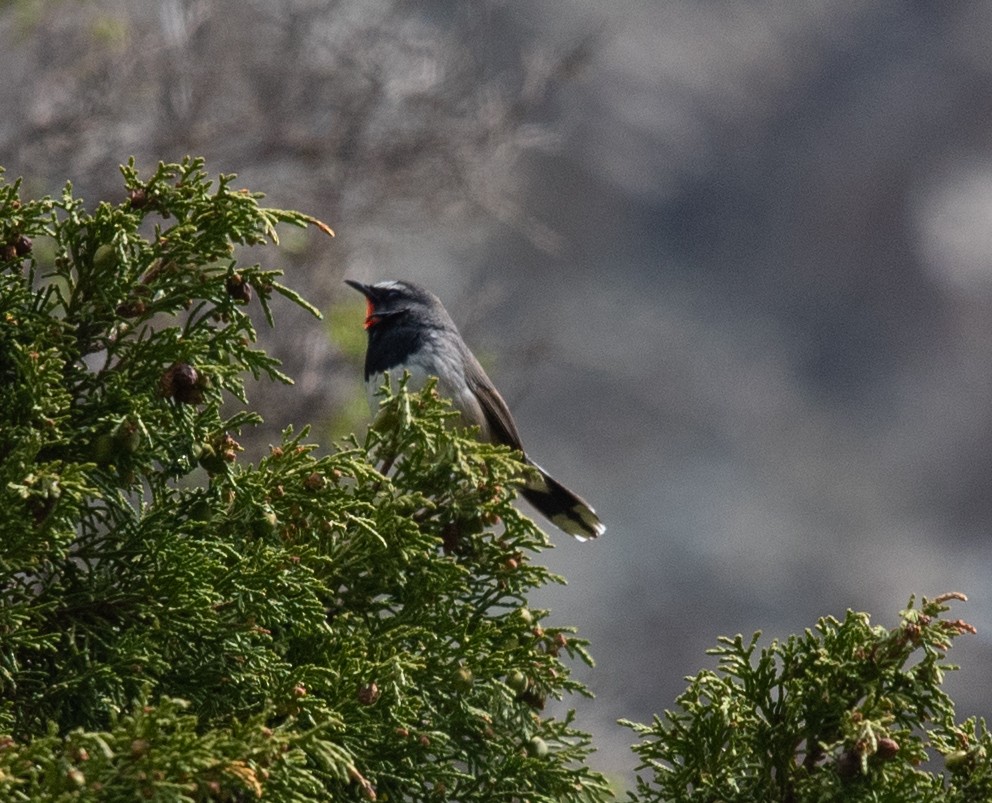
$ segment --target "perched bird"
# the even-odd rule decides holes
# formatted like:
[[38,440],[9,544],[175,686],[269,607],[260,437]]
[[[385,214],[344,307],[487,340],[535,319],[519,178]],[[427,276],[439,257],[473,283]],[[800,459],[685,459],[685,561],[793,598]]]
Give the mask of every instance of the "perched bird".
[[404,281],[386,281],[368,285],[352,280],[345,282],[363,294],[367,301],[367,315],[364,324],[368,337],[364,376],[371,403],[375,404],[374,395],[382,385],[386,372],[396,382],[406,371],[410,373],[411,389],[421,385],[429,377],[436,377],[438,393],[451,400],[467,423],[479,427],[482,440],[510,446],[522,452],[528,464],[534,468],[521,492],[536,509],[561,530],[583,541],[601,535],[606,528],[587,502],[553,478],[524,453],[519,434],[506,403],[463,340],[450,316],[436,296],[412,283]]

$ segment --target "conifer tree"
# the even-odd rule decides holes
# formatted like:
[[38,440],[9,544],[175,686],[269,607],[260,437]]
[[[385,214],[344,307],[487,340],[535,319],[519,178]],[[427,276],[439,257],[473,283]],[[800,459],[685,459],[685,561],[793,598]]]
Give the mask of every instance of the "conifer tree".
[[962,620],[945,617],[951,601],[964,601],[962,594],[951,593],[909,604],[893,629],[871,624],[868,614],[849,611],[843,620],[823,616],[814,628],[759,649],[759,635],[720,639],[720,646],[709,651],[720,660],[717,671],[705,670],[694,676],[674,707],[648,725],[626,722],[642,739],[634,749],[641,761],[636,790],[627,796],[631,803],[667,803],[671,801],[780,801],[784,803],[985,803],[992,799],[992,737],[981,717],[956,720],[954,703],[942,687],[947,671],[957,668],[944,660],[953,640],[976,629]]
[[240,459],[238,438],[258,420],[246,398],[246,375],[288,382],[270,356],[255,348],[254,311],[273,323],[268,301],[278,293],[309,309],[272,271],[245,261],[250,246],[277,241],[278,225],[327,227],[307,215],[262,207],[259,194],[235,188],[232,176],[208,177],[200,160],[187,159],[142,178],[132,163],[123,168],[125,199],[88,210],[69,185],[58,199],[22,199],[19,181],[0,186],[0,800],[176,801],[323,800],[595,801],[609,798],[604,780],[585,766],[590,740],[565,718],[543,715],[545,700],[586,690],[569,675],[568,660],[588,661],[582,641],[527,605],[531,590],[559,579],[532,561],[547,537],[512,505],[522,468],[517,456],[458,429],[431,387],[414,396],[399,387],[385,393],[381,413],[367,433],[317,458],[305,432],[291,432],[254,466]]
[[[274,325],[269,303],[275,293],[317,312],[279,281],[280,273],[246,261],[251,247],[278,241],[277,226],[328,227],[307,215],[262,207],[259,194],[234,188],[232,175],[210,179],[200,160],[187,159],[142,178],[132,163],[122,167],[125,200],[87,210],[68,185],[60,198],[22,199],[19,181],[0,186],[0,801],[310,801],[314,800],[597,801],[612,799],[606,781],[586,765],[591,739],[573,726],[573,715],[546,716],[545,701],[589,692],[568,674],[570,661],[589,661],[584,642],[527,603],[532,590],[561,579],[533,562],[548,538],[512,505],[524,466],[509,449],[477,442],[430,386],[417,394],[386,387],[373,425],[319,457],[306,432],[288,431],[256,465],[244,461],[238,441],[259,420],[246,398],[246,376],[291,382],[255,343],[254,313]],[[992,737],[979,717],[959,721],[943,685],[951,642],[974,627],[945,615],[957,593],[910,603],[893,629],[872,625],[866,613],[821,619],[813,629],[760,649],[757,637],[720,639],[717,668],[697,674],[673,707],[647,725],[626,722],[638,735],[639,779],[629,801],[863,801],[984,803],[992,798]]]

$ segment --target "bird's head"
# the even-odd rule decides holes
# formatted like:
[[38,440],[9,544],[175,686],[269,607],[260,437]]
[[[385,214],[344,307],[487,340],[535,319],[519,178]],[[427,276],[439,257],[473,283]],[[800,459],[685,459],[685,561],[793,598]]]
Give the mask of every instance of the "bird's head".
[[438,298],[431,293],[409,282],[401,281],[384,281],[369,285],[353,280],[347,279],[346,283],[364,295],[367,302],[367,309],[364,327],[372,334],[374,330],[381,328],[390,328],[400,323],[443,325],[450,320]]

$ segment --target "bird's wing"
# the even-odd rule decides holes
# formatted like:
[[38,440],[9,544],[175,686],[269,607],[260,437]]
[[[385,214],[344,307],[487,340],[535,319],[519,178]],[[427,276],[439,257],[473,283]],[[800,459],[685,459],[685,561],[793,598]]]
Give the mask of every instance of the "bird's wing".
[[470,389],[477,397],[489,428],[491,441],[501,444],[523,451],[520,437],[513,419],[506,403],[473,356],[472,360],[475,364],[466,372],[466,380]]

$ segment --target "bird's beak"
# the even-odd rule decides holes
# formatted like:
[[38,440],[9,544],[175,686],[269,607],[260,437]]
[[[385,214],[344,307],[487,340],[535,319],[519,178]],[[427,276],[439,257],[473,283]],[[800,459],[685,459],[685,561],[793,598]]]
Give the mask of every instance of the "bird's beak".
[[364,323],[364,327],[367,331],[384,317],[397,314],[396,311],[388,313],[377,313],[376,306],[379,296],[374,287],[354,280],[346,279],[345,283],[362,293],[366,297],[367,303],[366,318]]
[[345,279],[345,283],[361,293],[371,302],[375,302],[375,293],[373,287],[351,279]]

